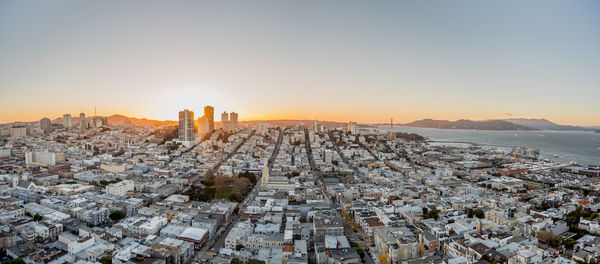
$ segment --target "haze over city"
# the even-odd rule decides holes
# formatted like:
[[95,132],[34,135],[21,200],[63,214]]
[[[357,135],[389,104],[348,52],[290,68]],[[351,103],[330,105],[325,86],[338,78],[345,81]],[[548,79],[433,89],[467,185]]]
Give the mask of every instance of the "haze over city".
[[204,105],[214,105],[217,113],[231,108],[241,113],[240,120],[289,119],[351,120],[363,123],[408,122],[423,118],[484,120],[513,117],[546,118],[557,123],[576,125],[600,125],[600,74],[600,2],[594,1],[346,1],[342,4],[332,1],[233,1],[113,1],[103,2],[81,1],[1,1],[0,10],[0,123],[38,120],[43,117],[57,118],[66,113],[92,112],[95,105],[101,115],[122,114],[127,116],[163,120],[177,120],[177,111],[187,108],[198,112]]

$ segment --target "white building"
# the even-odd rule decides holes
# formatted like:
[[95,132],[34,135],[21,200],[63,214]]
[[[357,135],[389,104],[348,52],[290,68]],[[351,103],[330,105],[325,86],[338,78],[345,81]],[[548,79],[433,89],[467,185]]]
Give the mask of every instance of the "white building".
[[348,128],[347,131],[354,135],[358,134],[358,127],[357,122],[353,122],[351,120],[348,124]]
[[57,162],[61,162],[66,160],[63,153],[45,152],[41,152],[35,151],[37,152],[27,152],[25,153],[26,165],[38,164],[42,164],[52,166],[56,165]]
[[52,125],[51,120],[47,118],[44,118],[40,120],[40,127],[45,135],[49,135],[52,131]]
[[249,235],[253,233],[254,227],[254,226],[251,222],[247,221],[248,222],[238,222],[235,227],[232,228],[227,236],[225,240],[225,248],[234,249],[235,249],[237,244],[241,244],[241,241],[246,239]]
[[162,228],[167,225],[168,221],[168,219],[164,217],[158,216],[156,216],[145,222],[139,226],[140,232],[140,233],[145,234],[152,235],[157,234],[160,230]]
[[69,114],[64,114],[63,117],[63,126],[67,129],[71,128],[72,124],[71,126],[71,115]]
[[18,126],[20,127],[11,127],[10,130],[10,137],[14,138],[17,137],[25,137],[27,134],[27,128],[23,126]]
[[94,237],[89,237],[76,241],[70,242],[68,245],[68,250],[69,254],[76,254],[81,251],[94,245],[95,241]]
[[238,114],[235,112],[231,112],[230,115],[230,120],[229,129],[232,131],[237,131],[239,127],[238,122]]
[[191,111],[186,109],[184,110],[179,112],[179,133],[178,131],[179,140],[183,142],[195,142],[195,136],[194,117],[194,113]]
[[198,119],[198,131],[197,138],[198,136],[200,140],[201,139],[206,135],[210,133],[211,131],[209,119],[206,115]]
[[111,184],[109,184],[106,188],[106,193],[109,194],[116,196],[124,196],[129,192],[134,190],[134,182],[131,180],[123,180],[123,181]]

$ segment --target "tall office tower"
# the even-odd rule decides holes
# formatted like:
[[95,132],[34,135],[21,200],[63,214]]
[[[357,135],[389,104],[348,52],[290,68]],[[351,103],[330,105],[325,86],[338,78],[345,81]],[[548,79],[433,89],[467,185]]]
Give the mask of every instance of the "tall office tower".
[[195,141],[194,115],[195,114],[191,111],[190,111],[186,109],[184,110],[179,112],[179,140],[182,141]]
[[313,129],[315,132],[319,132],[319,125],[318,120],[316,120],[314,121],[314,125]]
[[229,121],[229,116],[227,112],[223,112],[221,115],[221,122],[225,122]]
[[229,131],[229,116],[227,112],[223,112],[221,115],[221,126],[223,130],[228,131]]
[[45,135],[49,135],[52,131],[52,125],[51,120],[47,118],[44,118],[40,120],[40,126],[42,130],[43,130]]
[[85,113],[80,113],[79,116],[79,120],[80,128],[82,129],[86,129],[87,127],[87,122],[88,124]]
[[63,117],[63,126],[67,129],[71,128],[71,115],[69,114],[64,114]]
[[107,117],[99,116],[94,116],[92,119],[92,126],[100,127],[108,125],[108,121]]
[[358,127],[357,122],[353,122],[351,120],[348,124],[348,128],[347,131],[354,135],[358,134]]
[[257,125],[257,129],[259,133],[263,135],[267,133],[268,131],[268,124],[265,122],[259,122]]
[[211,132],[210,128],[209,121],[208,117],[205,115],[198,119],[198,132],[197,137],[201,140],[203,137]]
[[204,116],[206,116],[208,118],[209,128],[211,132],[214,131],[214,108],[211,106],[205,106],[204,109]]
[[233,131],[237,131],[239,127],[238,124],[238,114],[235,112],[231,112],[230,115],[230,129]]

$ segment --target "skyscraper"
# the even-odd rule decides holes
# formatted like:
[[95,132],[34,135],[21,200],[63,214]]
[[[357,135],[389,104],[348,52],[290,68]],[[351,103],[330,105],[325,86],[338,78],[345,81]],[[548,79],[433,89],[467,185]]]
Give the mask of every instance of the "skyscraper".
[[225,122],[229,121],[229,116],[227,112],[226,111],[222,113],[221,116],[221,122]]
[[354,135],[358,134],[358,127],[357,122],[353,122],[351,120],[348,124],[348,128],[347,131]]
[[235,131],[237,131],[239,127],[238,126],[238,114],[235,112],[231,112],[229,118],[230,116],[230,122],[229,126],[230,130]]
[[208,120],[209,128],[210,131],[214,131],[214,108],[211,106],[205,106],[204,109],[204,116],[206,116]]
[[228,131],[229,131],[229,116],[227,112],[226,111],[221,114],[221,126],[223,130]]
[[44,118],[40,120],[40,126],[42,130],[43,130],[45,135],[49,135],[52,131],[52,125],[51,120],[47,118]]
[[88,119],[87,121],[85,113],[80,113],[79,116],[79,120],[80,128],[83,129],[87,129],[88,127]]
[[92,118],[93,122],[92,125],[99,127],[108,125],[108,121],[107,117],[99,116],[95,116]]
[[63,117],[63,126],[67,129],[71,128],[71,115],[69,114],[64,114]]
[[314,126],[313,128],[315,132],[319,132],[319,124],[318,120],[315,120],[314,122]]
[[179,140],[182,141],[195,141],[194,115],[195,114],[191,111],[190,111],[186,109],[184,110],[179,112]]
[[208,119],[209,118],[205,115],[198,119],[198,132],[197,136],[201,139],[206,135],[210,133],[211,132],[209,123]]

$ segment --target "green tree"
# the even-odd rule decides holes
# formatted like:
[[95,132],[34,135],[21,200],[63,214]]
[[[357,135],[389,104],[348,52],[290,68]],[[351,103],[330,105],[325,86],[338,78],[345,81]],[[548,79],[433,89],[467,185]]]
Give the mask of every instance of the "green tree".
[[238,202],[238,203],[243,201],[244,199],[240,194],[236,193],[231,193],[230,195],[229,193],[228,200],[234,202]]
[[573,247],[576,243],[576,241],[572,238],[566,238],[563,242],[563,243],[567,249],[572,249]]
[[474,210],[473,211],[473,215],[478,218],[481,219],[483,219],[485,217],[485,213],[482,209],[478,208]]
[[365,252],[363,248],[361,247],[356,247],[356,250],[358,254],[361,258],[362,259],[364,260],[365,254]]
[[505,262],[501,259],[494,259],[491,264],[497,264]]
[[25,264],[25,260],[24,262],[23,258],[17,258],[13,259],[9,262],[12,264]]
[[43,215],[42,217],[39,213],[37,213],[33,216],[33,220],[37,222],[37,221],[41,221],[43,219]]
[[111,212],[109,216],[109,218],[113,220],[114,221],[118,221],[126,217],[126,213],[121,210],[116,210],[112,212]]
[[553,247],[558,248],[561,244],[563,240],[563,237],[561,236],[556,236],[551,239],[550,244]]
[[236,250],[238,251],[242,249],[243,248],[245,247],[241,244],[237,244],[236,246]]
[[215,182],[214,181],[213,179],[205,179],[201,181],[202,184],[206,186],[213,186]]
[[432,218],[436,220],[439,218],[439,211],[436,209],[430,209],[432,210],[427,210],[427,214],[426,212],[423,216],[424,219],[428,219]]
[[102,257],[101,257],[99,261],[100,263],[105,264],[111,264],[112,262],[113,256],[111,255],[107,255]]
[[265,262],[263,261],[261,261],[257,259],[251,259],[246,263],[249,264],[265,264]]
[[242,262],[241,260],[237,258],[233,258],[230,262],[230,264],[243,264],[243,260]]
[[253,173],[248,173],[248,178],[252,184],[256,184],[257,183],[257,179],[255,174]]

